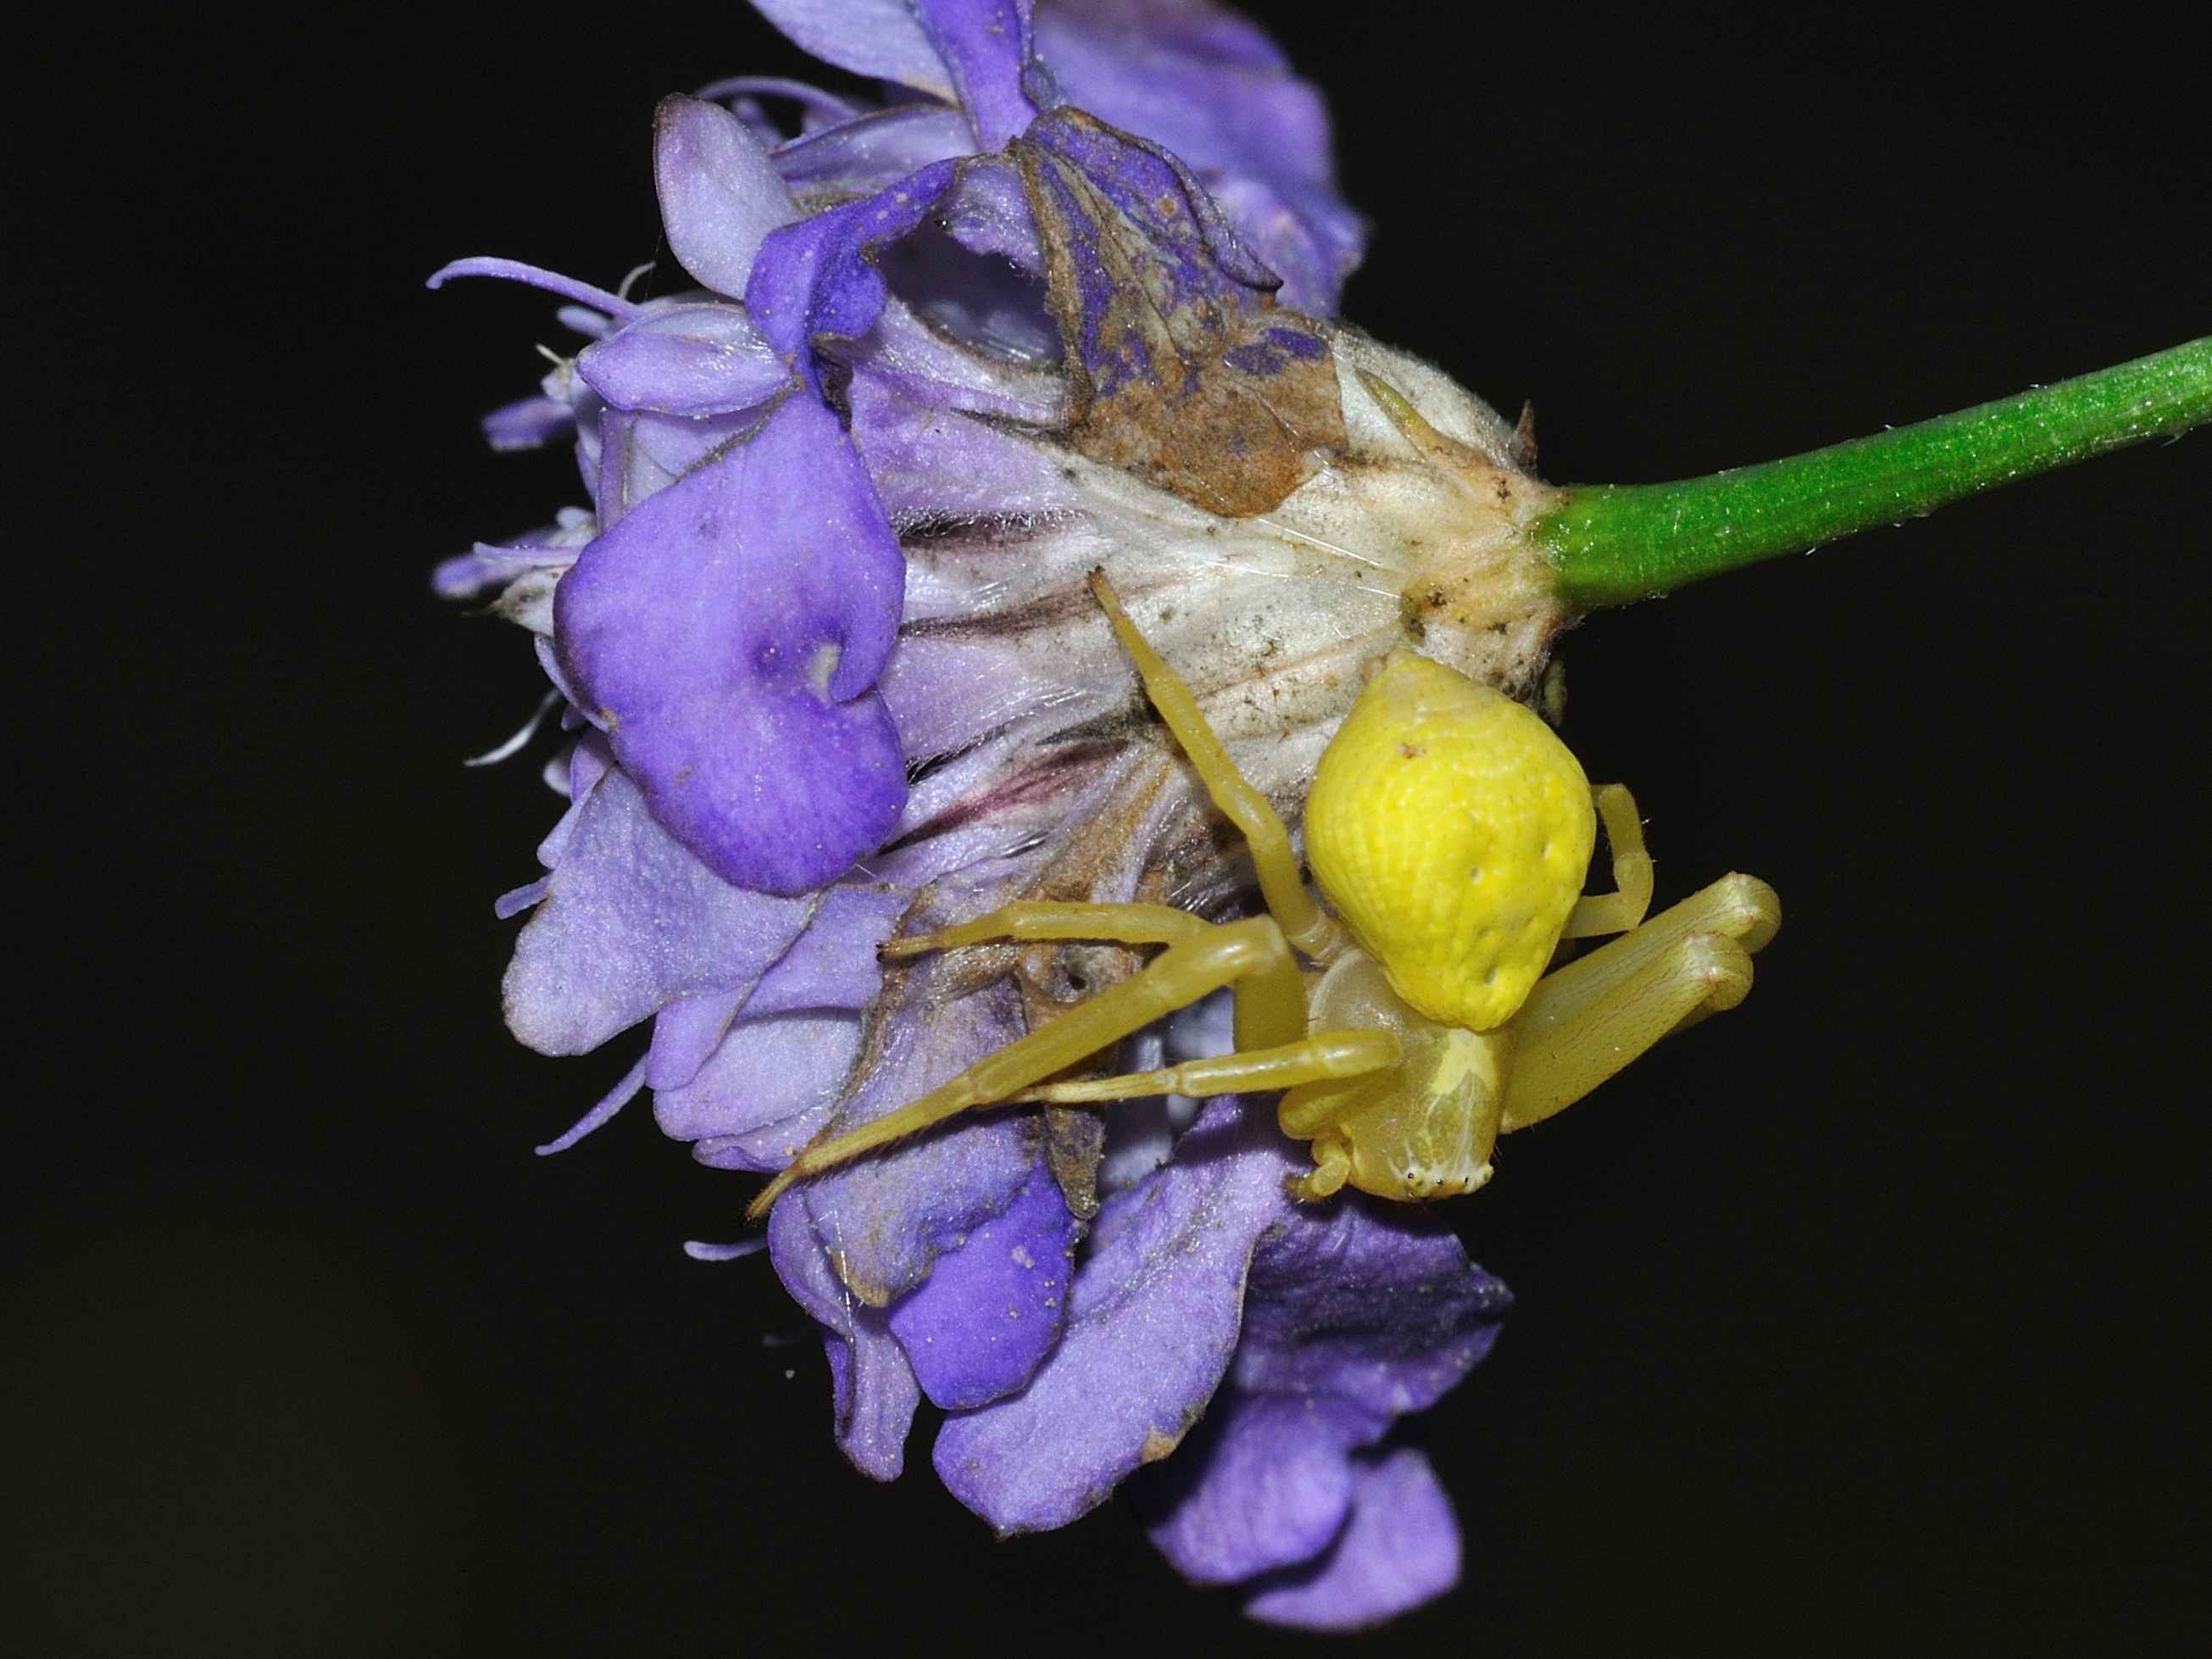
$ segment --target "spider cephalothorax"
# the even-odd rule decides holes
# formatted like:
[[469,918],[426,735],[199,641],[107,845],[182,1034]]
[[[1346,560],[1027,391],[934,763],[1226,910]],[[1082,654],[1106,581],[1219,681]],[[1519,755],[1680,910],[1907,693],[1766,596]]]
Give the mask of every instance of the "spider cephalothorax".
[[[1221,925],[1161,904],[1024,902],[884,948],[890,957],[999,940],[1098,940],[1165,947],[1144,969],[982,1060],[905,1108],[805,1149],[750,1206],[760,1216],[792,1184],[854,1160],[973,1108],[1016,1101],[1096,1102],[1154,1096],[1285,1091],[1278,1115],[1285,1133],[1313,1143],[1316,1167],[1297,1184],[1300,1198],[1322,1199],[1348,1184],[1387,1199],[1425,1200],[1470,1190],[1489,1179],[1495,1136],[1549,1115],[1590,1091],[1676,1027],[1741,1001],[1751,981],[1749,956],[1774,936],[1779,901],[1763,881],[1731,874],[1647,922],[1652,874],[1633,800],[1621,786],[1591,787],[1566,745],[1520,703],[1409,651],[1394,652],[1378,668],[1322,757],[1306,807],[1306,848],[1326,908],[1305,885],[1282,819],[1237,771],[1182,680],[1150,647],[1101,572],[1091,582],[1156,706],[1221,810],[1248,841],[1266,914]],[[1158,1018],[1226,987],[1235,995],[1235,1051],[1143,1074],[1042,1083]],[[1610,843],[1616,891],[1580,896],[1601,817]],[[1547,975],[1559,939],[1611,933],[1622,937]]]

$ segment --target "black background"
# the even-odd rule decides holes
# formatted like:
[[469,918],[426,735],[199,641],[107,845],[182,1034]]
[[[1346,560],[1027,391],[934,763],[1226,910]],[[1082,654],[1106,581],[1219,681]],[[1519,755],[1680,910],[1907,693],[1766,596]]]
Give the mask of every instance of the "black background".
[[[556,811],[528,763],[465,773],[538,695],[525,638],[434,602],[429,562],[579,498],[565,454],[491,458],[471,423],[536,378],[550,302],[495,285],[421,290],[447,258],[498,252],[608,283],[658,252],[647,134],[654,100],[725,72],[801,67],[742,7],[645,4],[574,16],[466,0],[421,10],[336,7],[272,33],[203,15],[150,35],[87,8],[21,47],[4,179],[14,738],[17,992],[4,1303],[4,1646],[27,1654],[763,1652],[884,1646],[1293,1645],[1176,1580],[1117,1508],[1060,1534],[998,1545],[935,1486],[921,1433],[894,1487],[853,1475],[830,1443],[823,1362],[763,1263],[693,1264],[678,1241],[734,1237],[748,1182],[697,1169],[636,1109],[566,1158],[530,1157],[623,1068],[628,1048],[556,1064],[511,1044],[495,998],[511,929],[489,913]],[[1635,785],[1669,898],[1731,866],[1771,878],[1789,915],[1746,1008],[1668,1047],[1586,1107],[1509,1146],[1500,1180],[1458,1213],[1471,1249],[1521,1296],[1496,1354],[1425,1425],[1468,1534],[1466,1586],[1375,1640],[1449,1653],[2146,1650],[2201,1632],[2206,1092],[2202,1073],[2207,439],[2151,447],[1586,626],[1567,641],[1571,738],[1593,774]],[[1534,399],[1547,477],[1636,482],[1771,458],[2049,381],[2202,334],[2209,315],[2202,59],[2123,6],[2073,16],[2063,34],[1844,8],[1686,5],[1630,15],[1432,5],[1266,12],[1337,107],[1347,191],[1377,225],[1346,314],[1438,362],[1509,413]]]

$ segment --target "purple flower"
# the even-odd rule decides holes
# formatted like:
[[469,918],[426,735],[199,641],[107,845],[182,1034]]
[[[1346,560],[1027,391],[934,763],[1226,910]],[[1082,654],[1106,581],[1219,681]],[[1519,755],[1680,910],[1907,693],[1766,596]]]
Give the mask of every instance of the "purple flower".
[[[1415,628],[1430,654],[1516,692],[1530,688],[1563,616],[1506,545],[1436,532],[1464,514],[1360,376],[1381,374],[1455,441],[1506,465],[1515,434],[1442,376],[1331,319],[1363,230],[1334,191],[1322,105],[1250,24],[1198,1],[757,0],[771,21],[821,59],[890,87],[880,107],[792,82],[736,79],[663,102],[653,129],[655,176],[672,269],[641,300],[502,259],[463,259],[438,274],[512,277],[555,292],[582,344],[530,396],[486,420],[496,447],[572,437],[589,509],[440,567],[441,592],[478,593],[532,633],[574,741],[551,778],[570,805],[538,851],[546,874],[500,900],[502,915],[529,910],[504,987],[509,1027],[542,1053],[582,1054],[650,1021],[650,1041],[619,1085],[546,1151],[566,1147],[649,1088],[659,1126],[714,1167],[773,1172],[817,1133],[887,1112],[1136,965],[1119,947],[983,948],[878,966],[881,944],[1023,897],[1169,900],[1218,916],[1249,906],[1249,878],[1154,722],[1082,578],[1106,567],[1251,778],[1294,820],[1315,761],[1357,689],[1358,665]],[[1263,1110],[1224,1097],[1189,1123],[1190,1105],[988,1113],[796,1188],[773,1212],[768,1246],[783,1283],[824,1329],[840,1444],[867,1474],[896,1476],[922,1396],[947,1413],[933,1462],[957,1498],[1003,1533],[1064,1526],[1130,1479],[1161,1549],[1196,1583],[1236,1584],[1254,1617],[1323,1629],[1376,1622],[1449,1588],[1459,1572],[1456,1527],[1425,1459],[1390,1438],[1483,1357],[1508,1297],[1431,1218],[1352,1195],[1303,1209],[1285,1196],[1297,1157]],[[1219,1020],[1199,1008],[1137,1045],[1218,1053]]]

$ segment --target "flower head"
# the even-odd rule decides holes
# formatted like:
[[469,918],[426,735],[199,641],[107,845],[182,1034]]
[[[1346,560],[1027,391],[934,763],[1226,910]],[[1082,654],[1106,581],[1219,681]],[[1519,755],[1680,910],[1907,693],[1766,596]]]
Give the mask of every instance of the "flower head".
[[[789,82],[733,79],[663,103],[653,128],[655,175],[669,250],[691,286],[639,301],[503,259],[464,259],[439,274],[514,277],[550,289],[586,344],[486,429],[507,448],[573,436],[589,508],[440,568],[445,592],[481,592],[532,634],[575,739],[555,779],[570,805],[538,850],[546,874],[500,902],[529,915],[505,982],[509,1026],[543,1053],[581,1054],[650,1021],[643,1056],[555,1151],[650,1088],[659,1125],[714,1167],[773,1172],[827,1127],[868,1122],[1133,969],[1120,946],[1000,947],[879,965],[884,942],[1021,899],[1164,900],[1218,916],[1249,904],[1249,874],[1154,723],[1083,578],[1099,566],[1133,597],[1247,774],[1290,817],[1368,662],[1404,639],[1487,683],[1528,692],[1564,616],[1514,535],[1537,498],[1508,489],[1473,508],[1430,451],[1444,445],[1518,478],[1513,431],[1441,376],[1331,320],[1363,230],[1334,191],[1322,106],[1255,28],[1200,0],[931,0],[840,7],[758,0],[771,21],[827,63],[895,88],[879,106]],[[1003,1533],[1064,1526],[1135,1475],[1154,1539],[1194,1581],[1241,1584],[1255,1616],[1321,1628],[1374,1622],[1449,1587],[1459,1570],[1456,1528],[1425,1459],[1389,1437],[1483,1357],[1508,1297],[1432,1218],[1347,1194],[1316,1208],[1285,1195],[1295,1157],[1265,1112],[1228,1097],[1188,1111],[1012,1111],[978,1117],[794,1189],[769,1225],[775,1269],[825,1333],[841,1445],[865,1472],[895,1476],[921,1397],[947,1412],[933,1460],[953,1494]],[[1218,1012],[1201,1007],[1139,1042],[1218,1053]]]

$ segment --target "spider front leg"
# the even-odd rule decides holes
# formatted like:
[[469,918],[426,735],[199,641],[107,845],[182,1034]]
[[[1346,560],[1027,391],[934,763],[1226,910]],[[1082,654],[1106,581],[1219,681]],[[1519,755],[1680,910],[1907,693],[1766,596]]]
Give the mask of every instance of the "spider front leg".
[[1642,922],[1649,908],[1654,885],[1653,865],[1644,839],[1640,817],[1632,793],[1622,784],[1595,785],[1591,791],[1595,808],[1606,830],[1616,892],[1578,899],[1560,937],[1576,939],[1630,932]]
[[856,1129],[809,1146],[759,1194],[747,1212],[750,1219],[763,1216],[790,1186],[902,1140],[969,1109],[1005,1102],[1159,1018],[1224,988],[1234,988],[1239,1048],[1267,1049],[1297,1044],[1305,1036],[1305,1002],[1297,964],[1275,922],[1266,916],[1218,926],[1166,906],[1023,903],[933,935],[901,941],[887,953],[896,955],[994,939],[1088,939],[1134,945],[1164,943],[1168,946],[1143,969],[969,1066],[917,1100]]
[[1265,797],[1242,775],[1204,716],[1187,684],[1153,649],[1127,614],[1102,568],[1090,576],[1091,591],[1135,666],[1148,696],[1199,775],[1215,807],[1237,827],[1248,846],[1263,902],[1289,943],[1316,962],[1327,963],[1340,954],[1349,942],[1340,925],[1321,908],[1305,886],[1286,827]]
[[1519,1048],[1507,1086],[1501,1127],[1507,1132],[1541,1120],[1582,1097],[1671,1032],[1705,1015],[1735,1006],[1748,992],[1753,976],[1749,957],[1771,939],[1779,926],[1780,903],[1771,887],[1754,878],[1732,873],[1614,941],[1540,979],[1513,1022]]

